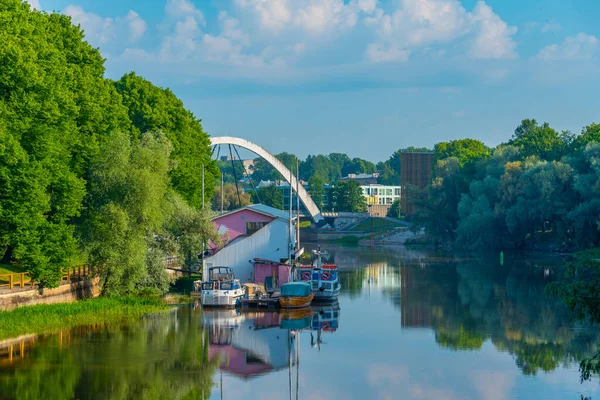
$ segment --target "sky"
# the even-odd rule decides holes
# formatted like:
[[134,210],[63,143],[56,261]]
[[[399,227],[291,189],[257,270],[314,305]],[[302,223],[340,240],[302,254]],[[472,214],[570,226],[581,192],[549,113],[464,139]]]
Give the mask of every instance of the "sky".
[[86,31],[86,39],[106,57],[106,76],[116,79],[132,70],[161,87],[169,87],[202,122],[205,129],[212,136],[235,136],[250,140],[275,153],[286,151],[302,156],[339,152],[377,162],[387,159],[394,150],[410,146],[432,147],[436,142],[475,137],[491,147],[509,140],[522,119],[532,118],[558,129],[579,133],[584,126],[598,121],[600,78],[600,27],[595,19],[600,13],[600,2],[593,0],[259,0],[27,0],[34,8],[67,14]]

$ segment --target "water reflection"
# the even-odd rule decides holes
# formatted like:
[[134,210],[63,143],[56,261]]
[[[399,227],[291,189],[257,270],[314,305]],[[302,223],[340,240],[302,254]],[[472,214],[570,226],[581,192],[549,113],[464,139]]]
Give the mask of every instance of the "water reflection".
[[339,328],[340,309],[338,302],[332,304],[315,306],[310,308],[295,310],[268,311],[250,310],[203,310],[202,321],[205,332],[209,332],[209,360],[220,360],[219,369],[243,379],[249,379],[296,365],[298,356],[291,345],[300,331],[310,332],[311,346],[319,349],[323,343],[323,333],[332,334]]
[[[12,352],[0,348],[0,398],[78,398],[82,399],[173,398],[256,399],[311,398],[506,399],[515,398],[578,399],[582,396],[596,398],[600,393],[597,379],[580,385],[577,361],[596,352],[600,341],[598,330],[571,320],[562,304],[544,295],[543,287],[561,266],[561,259],[527,261],[505,255],[503,268],[496,259],[478,259],[422,250],[354,249],[329,247],[340,272],[343,287],[338,304],[314,306],[309,310],[291,312],[202,310],[198,307],[180,308],[167,315],[154,316],[126,326],[95,326],[39,338],[27,338],[22,346],[13,342]],[[340,323],[342,308],[345,320]]]
[[199,313],[183,309],[164,315],[151,316],[138,323],[126,326],[100,325],[67,330],[59,334],[40,337],[22,359],[13,358],[10,363],[6,358],[0,368],[0,398],[33,399],[161,399],[193,398],[204,399],[211,397],[212,377],[219,362],[209,360],[208,335],[203,333]]

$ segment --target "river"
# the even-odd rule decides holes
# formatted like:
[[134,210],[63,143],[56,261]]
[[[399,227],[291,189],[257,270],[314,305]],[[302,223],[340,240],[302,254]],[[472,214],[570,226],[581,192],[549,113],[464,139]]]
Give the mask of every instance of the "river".
[[177,307],[167,314],[147,316],[141,322],[125,326],[104,325],[85,327],[28,340],[14,348],[10,359],[6,349],[0,350],[0,398],[33,399],[260,399],[392,399],[563,399],[600,398],[599,377],[582,384],[579,379],[578,361],[597,352],[600,342],[600,330],[571,320],[565,306],[544,294],[543,288],[563,265],[561,258],[529,258],[506,255],[503,267],[497,258],[475,258],[422,249],[353,248],[327,246],[339,268],[343,288],[337,306],[315,308],[302,319],[291,321],[274,312],[202,311],[197,305]]

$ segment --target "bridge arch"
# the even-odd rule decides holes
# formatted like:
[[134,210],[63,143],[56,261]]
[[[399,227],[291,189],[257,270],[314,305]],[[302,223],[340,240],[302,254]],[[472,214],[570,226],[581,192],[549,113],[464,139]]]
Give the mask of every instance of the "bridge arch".
[[297,185],[297,179],[283,163],[272,154],[260,146],[247,140],[239,138],[227,136],[220,137],[211,137],[211,146],[227,144],[238,146],[246,149],[256,154],[264,159],[277,170],[292,187],[295,192],[298,187],[297,194],[301,201],[315,222],[320,222],[323,218],[319,209],[306,190],[302,185]]

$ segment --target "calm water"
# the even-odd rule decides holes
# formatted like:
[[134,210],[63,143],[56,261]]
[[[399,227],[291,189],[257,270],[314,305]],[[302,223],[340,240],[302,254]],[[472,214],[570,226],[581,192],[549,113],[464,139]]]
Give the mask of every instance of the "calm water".
[[459,258],[424,250],[375,250],[328,247],[340,269],[343,288],[338,305],[312,309],[313,315],[282,315],[271,312],[239,313],[234,311],[204,312],[195,307],[176,308],[170,314],[148,317],[138,323],[123,327],[106,326],[86,327],[14,346],[12,361],[6,349],[0,350],[0,398],[35,399],[169,399],[173,398],[250,399],[416,399],[578,399],[582,396],[600,400],[599,378],[580,385],[577,361],[598,349],[600,331],[572,322],[562,305],[544,296],[543,285],[553,278],[562,261],[555,259],[528,261],[506,257],[504,268],[495,260]]

